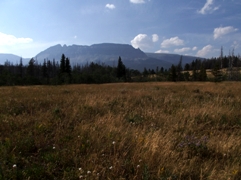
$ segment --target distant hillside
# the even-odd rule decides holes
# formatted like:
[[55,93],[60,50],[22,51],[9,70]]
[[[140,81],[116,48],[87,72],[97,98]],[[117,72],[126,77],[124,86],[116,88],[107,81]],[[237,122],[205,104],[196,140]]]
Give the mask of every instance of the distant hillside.
[[[0,64],[2,64],[2,65],[7,61],[11,62],[11,63],[15,64],[20,62],[21,57],[16,55],[10,54],[8,54],[0,53]],[[27,64],[29,60],[29,58],[22,58],[22,60],[23,64]]]
[[179,63],[181,56],[182,56],[182,63],[183,67],[186,63],[189,63],[193,61],[194,60],[199,59],[204,60],[204,58],[203,58],[192,56],[181,55],[175,54],[159,53],[145,53],[147,56],[153,58],[168,62],[168,63],[176,65]]

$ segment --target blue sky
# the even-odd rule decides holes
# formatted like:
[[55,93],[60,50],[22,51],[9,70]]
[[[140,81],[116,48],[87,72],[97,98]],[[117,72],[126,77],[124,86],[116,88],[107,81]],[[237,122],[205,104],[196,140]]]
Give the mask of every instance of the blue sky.
[[68,45],[76,44],[81,45],[90,45],[103,42],[130,44],[135,48],[139,48],[145,52],[160,52],[191,55],[205,57],[215,57],[219,56],[221,46],[223,46],[225,55],[228,55],[230,50],[234,49],[236,55],[241,53],[241,0],[35,0],[0,0],[0,53],[12,53],[26,58],[33,57],[38,53],[49,47],[57,44]]

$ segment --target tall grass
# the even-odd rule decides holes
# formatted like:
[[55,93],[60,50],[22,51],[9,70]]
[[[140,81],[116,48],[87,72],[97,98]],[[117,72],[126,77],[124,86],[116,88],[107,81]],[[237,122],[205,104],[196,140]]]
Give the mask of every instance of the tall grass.
[[138,179],[185,179],[241,179],[241,83],[226,82],[217,84],[211,83],[148,83],[89,85],[50,86],[8,87],[0,87],[0,93],[0,179]]

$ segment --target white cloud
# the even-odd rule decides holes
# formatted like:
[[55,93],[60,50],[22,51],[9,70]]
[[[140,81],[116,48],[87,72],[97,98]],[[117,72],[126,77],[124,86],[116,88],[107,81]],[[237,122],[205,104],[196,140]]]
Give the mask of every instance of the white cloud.
[[136,48],[145,49],[150,47],[152,42],[150,38],[145,34],[138,34],[132,41],[131,39],[131,43],[134,48]]
[[183,53],[190,50],[192,48],[186,47],[179,49],[175,49],[174,52],[177,53]]
[[197,49],[197,47],[195,46],[191,49],[194,51],[198,50]]
[[238,31],[238,29],[231,26],[226,26],[228,27],[223,27],[215,28],[213,34],[214,32],[214,39],[216,39],[224,35],[228,34],[232,32]]
[[130,0],[131,3],[138,4],[145,3],[145,1],[143,0]]
[[145,50],[151,47],[154,43],[158,41],[159,38],[157,34],[153,34],[151,39],[147,34],[138,34],[132,41],[131,39],[131,43],[134,48],[139,48],[143,50]]
[[235,49],[237,49],[239,47],[239,43],[236,41],[234,41],[231,47]]
[[204,57],[213,50],[213,47],[210,45],[208,45],[202,48],[202,49],[197,52],[197,56],[202,57]]
[[153,34],[152,36],[152,40],[153,42],[157,42],[159,40],[159,36],[157,34]]
[[177,37],[173,37],[169,39],[164,40],[161,44],[162,49],[163,48],[166,48],[172,46],[179,46],[184,45],[184,41],[180,39],[178,38],[180,37],[175,36]]
[[20,44],[24,44],[33,42],[34,41],[30,38],[18,38],[12,35],[5,34],[1,32],[0,33],[0,46],[7,46],[5,45],[10,46]]
[[115,5],[113,4],[106,4],[106,6],[105,7],[109,9],[115,9]]
[[159,50],[154,53],[169,53],[169,51],[167,50]]
[[199,10],[198,13],[203,14],[203,15],[209,13],[211,13],[219,9],[219,7],[218,6],[214,7],[213,6],[214,0],[207,0],[205,4],[202,8],[202,9]]

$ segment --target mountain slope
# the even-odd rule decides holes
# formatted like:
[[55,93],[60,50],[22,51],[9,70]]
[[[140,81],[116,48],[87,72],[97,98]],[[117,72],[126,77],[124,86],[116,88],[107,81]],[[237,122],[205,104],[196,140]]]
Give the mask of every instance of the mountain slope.
[[192,56],[181,55],[175,54],[159,53],[146,53],[146,54],[148,57],[157,59],[165,61],[171,64],[177,65],[179,63],[181,56],[182,56],[182,63],[183,67],[186,63],[189,63],[193,61],[194,60],[199,59],[204,60],[204,58],[203,58]]
[[154,69],[158,66],[161,67],[168,68],[172,65],[169,63],[152,57],[148,57],[144,52],[139,49],[134,49],[131,45],[125,44],[101,43],[103,44],[95,44],[90,46],[86,46],[76,45],[69,46],[63,45],[65,46],[57,45],[53,46],[43,51],[36,55],[38,62],[42,62],[45,59],[53,60],[52,59],[60,60],[62,54],[63,54],[70,59],[72,65],[77,64],[84,64],[88,62],[92,62],[103,63],[112,66],[116,66],[117,64],[118,57],[121,56],[123,63],[129,68],[133,69],[137,69],[143,72],[144,66],[148,69]]
[[[0,53],[0,64],[4,64],[7,60],[8,61],[12,63],[15,64],[20,62],[21,57],[13,54],[10,54]],[[23,64],[27,64],[27,63],[29,60],[29,58],[22,58],[22,60]]]

